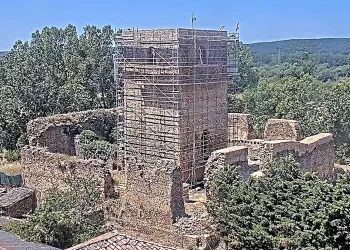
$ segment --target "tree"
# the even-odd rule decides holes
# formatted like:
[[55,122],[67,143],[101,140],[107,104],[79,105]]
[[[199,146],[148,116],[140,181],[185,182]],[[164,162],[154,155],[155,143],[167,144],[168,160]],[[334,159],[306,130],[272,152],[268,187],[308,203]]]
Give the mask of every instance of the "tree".
[[243,99],[245,111],[254,115],[254,123],[258,134],[262,135],[267,120],[271,118],[286,119],[294,119],[300,121],[304,136],[309,136],[321,132],[326,132],[331,131],[328,125],[328,112],[324,103],[324,98],[327,93],[327,87],[309,75],[305,75],[301,78],[284,78],[275,81],[263,80],[254,88],[247,90],[243,95]]
[[66,248],[80,243],[104,233],[103,224],[103,219],[93,219],[93,214],[98,211],[100,200],[100,192],[98,183],[93,180],[87,180],[78,178],[74,180],[69,180],[70,189],[65,192],[61,192],[55,191],[50,194],[47,199],[31,217],[25,222],[10,222],[3,227],[3,230],[17,234],[22,238],[29,241],[37,242],[46,244],[61,248]]
[[[240,42],[236,49],[238,49],[238,67],[239,73],[238,77],[235,82],[236,86],[236,90],[237,92],[241,92],[250,87],[251,87],[255,86],[258,82],[258,75],[255,66],[254,58],[249,47]],[[230,55],[232,58],[232,60],[235,60],[233,52],[235,51],[231,50]],[[228,94],[232,94],[234,93],[230,93]],[[228,88],[231,89],[233,88]]]
[[29,120],[54,114],[100,108],[112,108],[115,104],[115,87],[113,81],[113,48],[114,32],[110,26],[106,26],[101,29],[94,26],[85,26],[83,34],[79,36],[74,25],[69,25],[64,29],[46,27],[41,31],[34,32],[29,42],[17,41],[10,52],[0,58],[0,148],[15,149],[19,146],[18,140],[22,142],[26,131],[26,125]]
[[236,168],[232,166],[222,170],[215,177],[211,187],[213,198],[207,202],[208,211],[212,218],[216,230],[229,249],[348,249],[350,245],[350,198],[350,174],[346,174],[334,185],[319,179],[312,173],[301,173],[298,165],[291,156],[272,163],[265,177],[253,178],[246,180],[241,179]]
[[325,98],[325,105],[327,108],[327,118],[330,122],[330,126],[329,130],[333,132],[336,145],[336,151],[338,160],[342,163],[345,162],[349,162],[350,154],[350,97],[350,79],[347,79],[334,84],[330,87]]

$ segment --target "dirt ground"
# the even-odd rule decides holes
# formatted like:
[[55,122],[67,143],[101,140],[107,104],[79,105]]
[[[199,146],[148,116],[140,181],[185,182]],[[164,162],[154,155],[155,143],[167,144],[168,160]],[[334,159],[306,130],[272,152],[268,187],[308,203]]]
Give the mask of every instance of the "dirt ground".
[[187,203],[185,203],[185,207],[186,213],[190,215],[194,213],[195,212],[206,213],[206,209],[205,205],[206,201],[206,197],[205,190],[203,189],[199,191],[191,190],[190,189],[189,198],[189,202]]

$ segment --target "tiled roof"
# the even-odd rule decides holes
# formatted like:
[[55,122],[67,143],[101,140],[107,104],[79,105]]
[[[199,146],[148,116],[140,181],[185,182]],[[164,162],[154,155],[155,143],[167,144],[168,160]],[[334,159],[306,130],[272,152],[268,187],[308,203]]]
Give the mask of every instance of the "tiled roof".
[[158,244],[137,239],[133,237],[118,233],[118,232],[114,231],[114,232],[107,233],[98,237],[68,249],[66,250],[119,250],[123,249],[134,250],[179,250],[181,249],[158,245]]
[[58,250],[60,249],[56,248],[46,245],[37,243],[27,242],[23,240],[22,240],[17,236],[13,234],[0,230],[0,250]]

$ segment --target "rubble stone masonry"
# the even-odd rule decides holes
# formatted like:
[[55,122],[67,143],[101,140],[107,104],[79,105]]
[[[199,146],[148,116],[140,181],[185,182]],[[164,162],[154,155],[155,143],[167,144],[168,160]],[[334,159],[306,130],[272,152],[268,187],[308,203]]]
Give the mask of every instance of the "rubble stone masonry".
[[317,172],[320,177],[327,179],[333,179],[334,161],[334,150],[332,134],[328,133],[321,133],[304,139],[301,141],[284,140],[266,141],[262,143],[262,149],[260,152],[260,168],[262,169],[266,168],[271,161],[280,157],[286,156],[288,154],[292,154],[300,164],[300,170]]
[[60,153],[70,155],[75,155],[74,137],[83,130],[92,130],[103,139],[108,139],[110,133],[113,127],[115,127],[118,116],[122,116],[120,109],[103,109],[99,110],[93,110],[64,114],[60,114],[52,116],[39,118],[30,121],[27,126],[27,137],[30,146],[44,147],[48,148],[48,151],[54,153]]
[[274,140],[300,140],[301,138],[301,132],[299,122],[294,120],[278,119],[269,119],[265,127],[264,135],[264,139],[269,141]]
[[104,197],[111,189],[105,185],[105,181],[110,178],[106,178],[110,174],[106,167],[105,162],[93,159],[89,160],[78,159],[77,157],[48,152],[48,150],[44,148],[25,146],[21,152],[21,164],[23,168],[23,172],[24,186],[34,189],[38,206],[44,201],[51,190],[64,190],[68,188],[67,180],[70,178],[75,178],[79,177],[89,179],[96,179],[101,185],[101,195]]

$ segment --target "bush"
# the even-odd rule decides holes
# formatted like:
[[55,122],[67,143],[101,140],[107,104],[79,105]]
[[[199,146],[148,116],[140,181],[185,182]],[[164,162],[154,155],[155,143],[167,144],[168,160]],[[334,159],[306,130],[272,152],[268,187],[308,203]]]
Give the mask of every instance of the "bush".
[[99,139],[96,133],[90,130],[84,130],[80,133],[79,137],[80,143],[85,144],[90,143],[94,141]]
[[308,173],[301,173],[298,165],[290,156],[272,164],[265,177],[243,180],[238,176],[237,168],[231,167],[221,171],[215,177],[212,188],[214,197],[207,203],[208,211],[213,219],[217,231],[230,249],[350,249],[350,174],[345,174],[337,184],[331,184],[319,179],[315,175]]
[[89,130],[85,130],[79,135],[79,139],[81,144],[81,148],[83,152],[84,158],[89,159],[98,159],[106,161],[109,160],[113,159],[116,157],[117,145],[115,144],[109,143],[108,141],[100,140],[96,134],[95,132]]
[[84,157],[88,159],[90,158],[95,159],[100,159],[105,161],[116,158],[117,145],[109,143],[110,142],[97,140],[90,143],[80,145],[83,151]]
[[67,184],[70,186],[70,190],[63,192],[52,192],[44,203],[26,222],[11,222],[4,226],[3,230],[19,235],[23,239],[34,242],[44,243],[59,248],[67,248],[80,243],[104,233],[103,224],[104,220],[92,220],[90,217],[91,213],[98,210],[98,206],[100,199],[99,186],[97,182],[93,180],[76,179],[74,180],[69,180]]

